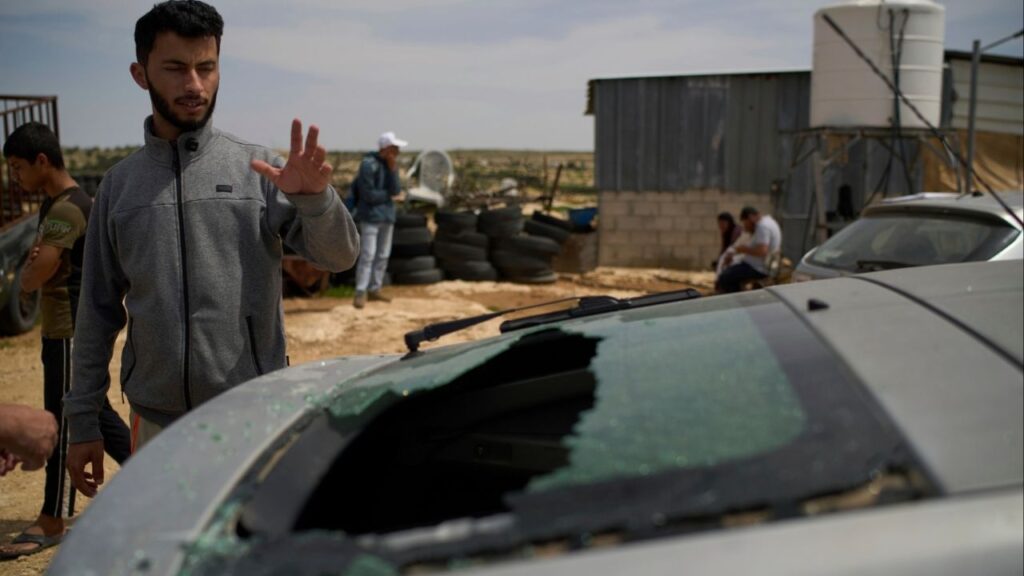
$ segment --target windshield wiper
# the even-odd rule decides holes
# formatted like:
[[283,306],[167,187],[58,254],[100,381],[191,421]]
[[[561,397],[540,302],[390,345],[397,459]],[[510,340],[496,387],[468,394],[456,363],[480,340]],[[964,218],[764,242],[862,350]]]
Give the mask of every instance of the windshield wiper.
[[861,272],[866,271],[877,271],[902,268],[913,267],[916,265],[898,261],[884,260],[857,260],[856,265],[857,271]]
[[691,288],[681,290],[665,292],[625,299],[620,299],[605,295],[593,296],[571,297],[499,311],[461,319],[431,324],[405,334],[404,340],[410,354],[417,352],[421,343],[425,341],[433,341],[443,336],[510,313],[529,309],[549,306],[563,302],[576,300],[578,305],[565,310],[535,315],[503,322],[499,328],[502,333],[562,320],[599,314],[614,311],[692,299],[702,296],[700,292]]

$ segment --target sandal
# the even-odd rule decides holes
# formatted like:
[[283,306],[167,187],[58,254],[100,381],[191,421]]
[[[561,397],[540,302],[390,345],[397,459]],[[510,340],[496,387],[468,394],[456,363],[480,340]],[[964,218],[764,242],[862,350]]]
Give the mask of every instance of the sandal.
[[0,551],[0,560],[10,560],[25,556],[33,555],[58,544],[62,541],[64,534],[59,534],[51,536],[23,532],[10,542],[11,545],[24,544],[36,544],[36,547],[26,550],[21,550],[13,552],[6,552]]

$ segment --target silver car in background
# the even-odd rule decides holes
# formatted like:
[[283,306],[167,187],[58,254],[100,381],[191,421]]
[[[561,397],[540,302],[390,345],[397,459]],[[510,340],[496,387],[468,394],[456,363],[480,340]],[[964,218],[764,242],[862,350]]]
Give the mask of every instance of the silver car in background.
[[803,281],[897,268],[979,261],[1011,260],[1024,258],[1024,237],[1019,221],[1024,215],[1024,203],[1021,191],[997,193],[1016,215],[1016,220],[989,194],[926,193],[887,199],[867,207],[859,218],[804,256],[793,274],[793,281]]

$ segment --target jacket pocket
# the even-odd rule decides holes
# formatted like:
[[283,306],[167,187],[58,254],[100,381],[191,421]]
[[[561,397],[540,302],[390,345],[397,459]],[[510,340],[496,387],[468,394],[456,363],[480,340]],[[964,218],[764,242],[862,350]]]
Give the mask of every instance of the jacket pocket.
[[253,366],[257,375],[261,375],[264,373],[257,353],[255,331],[252,316],[246,316],[246,322],[250,353]]
[[387,203],[391,197],[385,189],[375,188],[364,192],[361,195],[367,205],[372,206],[378,206]]

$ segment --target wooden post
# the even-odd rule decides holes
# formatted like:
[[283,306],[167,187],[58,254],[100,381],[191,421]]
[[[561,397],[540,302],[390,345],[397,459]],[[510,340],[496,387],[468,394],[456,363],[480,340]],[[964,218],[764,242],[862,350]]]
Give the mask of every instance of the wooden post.
[[558,189],[559,181],[563,166],[560,162],[557,166],[555,175],[553,183],[549,194],[547,200],[546,208],[546,212],[550,212],[552,208],[553,202]]

